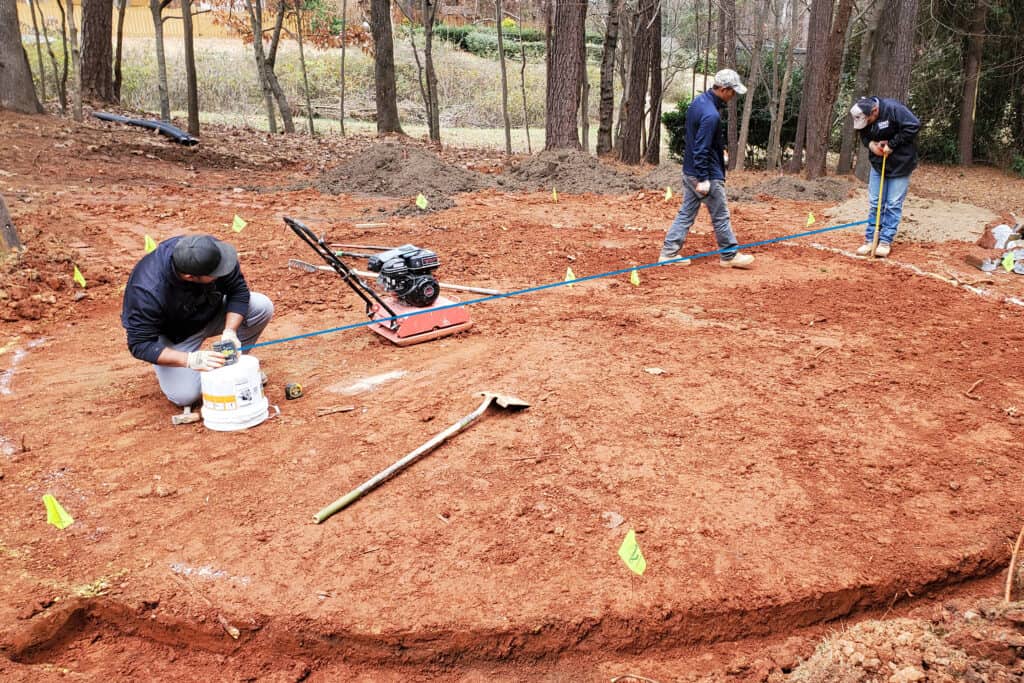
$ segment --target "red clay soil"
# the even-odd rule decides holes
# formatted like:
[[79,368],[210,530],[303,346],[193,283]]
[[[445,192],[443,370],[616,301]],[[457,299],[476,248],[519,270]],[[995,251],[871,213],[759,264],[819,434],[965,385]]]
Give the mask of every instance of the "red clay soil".
[[[624,275],[473,306],[471,332],[402,350],[361,329],[258,349],[280,416],[244,433],[221,434],[198,425],[174,427],[150,369],[129,356],[118,320],[121,284],[141,253],[144,233],[161,240],[185,230],[213,233],[237,243],[250,286],[274,299],[277,312],[264,341],[364,320],[361,303],[336,276],[288,270],[288,258],[315,259],[280,220],[295,215],[337,241],[376,244],[414,243],[440,252],[442,280],[507,290],[561,280],[569,266],[580,276],[652,262],[677,205],[654,193],[622,196],[479,193],[458,196],[456,208],[419,217],[389,218],[387,228],[357,229],[353,223],[395,201],[302,191],[235,191],[242,186],[286,186],[306,173],[301,166],[232,168],[109,151],[107,160],[53,150],[52,122],[5,115],[0,121],[4,193],[42,276],[65,280],[35,321],[0,322],[0,367],[9,392],[0,394],[0,675],[13,680],[158,678],[196,680],[523,680],[604,680],[642,666],[668,680],[751,675],[724,669],[723,642],[763,636],[780,641],[802,629],[999,572],[1021,519],[1024,380],[1015,368],[1024,346],[1024,309],[899,269],[800,246],[758,248],[755,271],[719,269],[715,258],[643,271],[637,288]],[[533,403],[523,414],[493,414],[322,526],[311,514],[476,407],[482,389],[513,393]],[[734,224],[743,242],[795,232],[825,204],[763,198],[733,205]],[[633,576],[615,553],[628,529],[635,529],[649,567],[643,577]],[[44,243],[70,249],[89,285],[77,301],[66,260],[33,255]],[[77,521],[63,532],[47,524],[40,497],[53,493]],[[920,264],[953,246],[908,247],[897,255]],[[387,373],[405,374],[363,393],[345,393],[355,382]],[[687,249],[714,249],[704,214]],[[285,402],[283,385],[301,381],[306,396]],[[800,638],[783,649],[808,657],[814,642]],[[1001,281],[1002,295],[1024,294],[1022,279]],[[856,228],[832,239],[845,248],[861,242]],[[317,417],[318,409],[343,404],[357,410]],[[249,222],[239,235],[227,227],[236,212]]]

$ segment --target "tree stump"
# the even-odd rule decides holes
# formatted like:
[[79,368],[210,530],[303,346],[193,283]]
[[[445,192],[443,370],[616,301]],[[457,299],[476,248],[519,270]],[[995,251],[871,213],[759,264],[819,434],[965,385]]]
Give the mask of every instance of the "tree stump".
[[2,195],[0,195],[0,247],[3,253],[0,256],[5,255],[13,250],[19,250],[23,249],[23,245],[20,240],[6,204]]

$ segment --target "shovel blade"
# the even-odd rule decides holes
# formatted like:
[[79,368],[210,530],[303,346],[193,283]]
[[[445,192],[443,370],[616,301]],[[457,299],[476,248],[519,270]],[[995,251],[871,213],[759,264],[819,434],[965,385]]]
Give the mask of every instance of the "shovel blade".
[[529,407],[530,403],[512,395],[485,391],[478,394],[486,398],[491,398],[493,402],[502,408],[513,410],[521,410]]

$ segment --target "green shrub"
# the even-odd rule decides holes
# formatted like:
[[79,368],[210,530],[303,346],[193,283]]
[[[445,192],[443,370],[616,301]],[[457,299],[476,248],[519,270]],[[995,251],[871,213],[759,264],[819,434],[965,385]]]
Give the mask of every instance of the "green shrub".
[[685,150],[685,127],[686,113],[691,101],[685,94],[676,104],[676,110],[662,113],[662,122],[668,134],[668,145],[670,157],[678,163],[682,163]]
[[1011,165],[1011,171],[1012,171],[1019,176],[1024,177],[1024,156],[1018,156],[1015,156]]

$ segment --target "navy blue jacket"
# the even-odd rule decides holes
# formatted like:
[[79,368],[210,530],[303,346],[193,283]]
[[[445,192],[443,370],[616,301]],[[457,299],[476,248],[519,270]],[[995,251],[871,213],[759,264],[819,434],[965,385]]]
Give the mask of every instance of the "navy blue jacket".
[[[862,143],[866,146],[872,141],[887,141],[892,151],[886,161],[886,177],[901,177],[910,175],[917,165],[918,157],[916,138],[920,128],[920,121],[906,106],[897,100],[888,98],[879,98],[879,113],[875,122],[859,131]],[[872,166],[876,171],[881,172],[882,164],[882,157],[869,152],[869,159]]]
[[721,115],[719,109],[725,103],[709,89],[692,100],[687,110],[685,125],[685,146],[683,170],[684,174],[701,180],[725,180],[725,165],[723,137],[720,130]]
[[125,288],[121,321],[127,333],[127,343],[133,357],[154,364],[165,346],[159,339],[162,334],[173,343],[180,342],[199,331],[223,309],[226,296],[226,311],[245,315],[248,310],[250,294],[247,284],[237,264],[233,272],[209,284],[189,283],[179,278],[172,264],[173,247],[181,237],[175,237],[162,242],[155,250],[141,259],[133,270]]

